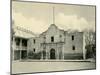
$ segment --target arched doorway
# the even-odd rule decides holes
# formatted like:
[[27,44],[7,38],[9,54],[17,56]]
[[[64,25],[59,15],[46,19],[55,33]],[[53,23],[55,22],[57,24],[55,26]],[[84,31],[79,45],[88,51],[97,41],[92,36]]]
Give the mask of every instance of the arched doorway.
[[50,59],[55,59],[56,58],[55,55],[55,49],[52,48],[50,51]]

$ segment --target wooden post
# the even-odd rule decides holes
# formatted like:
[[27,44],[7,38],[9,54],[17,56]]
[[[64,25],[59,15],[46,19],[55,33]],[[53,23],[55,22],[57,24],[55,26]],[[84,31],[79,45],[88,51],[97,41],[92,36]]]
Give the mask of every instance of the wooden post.
[[15,37],[13,35],[12,47],[12,59],[13,61],[15,56],[14,55],[15,45],[16,47],[15,42]]
[[28,58],[28,39],[27,41],[26,51],[27,53],[27,60]]
[[21,56],[22,52],[21,54],[22,50],[22,39],[20,39],[20,59],[21,61]]

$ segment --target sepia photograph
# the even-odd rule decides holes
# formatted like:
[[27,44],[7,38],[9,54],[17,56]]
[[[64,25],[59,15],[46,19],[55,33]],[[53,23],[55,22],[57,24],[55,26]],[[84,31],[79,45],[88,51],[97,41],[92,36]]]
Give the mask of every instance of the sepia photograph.
[[69,71],[88,70],[92,70],[96,69],[96,6],[94,5],[85,5],[61,3],[38,2],[32,1],[12,0],[11,9],[11,74],[20,74],[37,73],[50,72]]

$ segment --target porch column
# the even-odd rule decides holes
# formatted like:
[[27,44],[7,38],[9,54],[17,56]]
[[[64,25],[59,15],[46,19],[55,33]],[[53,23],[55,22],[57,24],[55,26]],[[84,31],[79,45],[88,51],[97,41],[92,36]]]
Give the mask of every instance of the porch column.
[[27,44],[26,48],[27,52],[27,58],[28,60],[28,55],[29,51],[28,46],[29,42],[28,44],[29,40],[27,40]]
[[12,60],[14,60],[14,51],[16,46],[15,43],[15,37],[13,35],[12,47]]
[[21,61],[21,57],[22,53],[21,54],[22,48],[22,39],[20,39],[20,59]]

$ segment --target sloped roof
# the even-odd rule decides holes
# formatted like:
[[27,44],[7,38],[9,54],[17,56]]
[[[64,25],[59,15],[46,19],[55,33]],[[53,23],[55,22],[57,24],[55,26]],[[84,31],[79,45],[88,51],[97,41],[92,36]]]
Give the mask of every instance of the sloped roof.
[[14,34],[15,32],[14,36],[26,38],[36,37],[38,35],[35,34],[31,31],[17,26],[16,26],[12,29],[14,29]]
[[49,28],[50,29],[52,27],[54,27],[58,29],[63,32],[70,34],[75,33],[83,33],[81,32],[76,30],[72,30],[70,29],[64,30],[63,28],[59,28],[61,27],[54,25],[56,24],[51,24],[48,29],[40,34],[41,35],[45,35],[45,34]]

